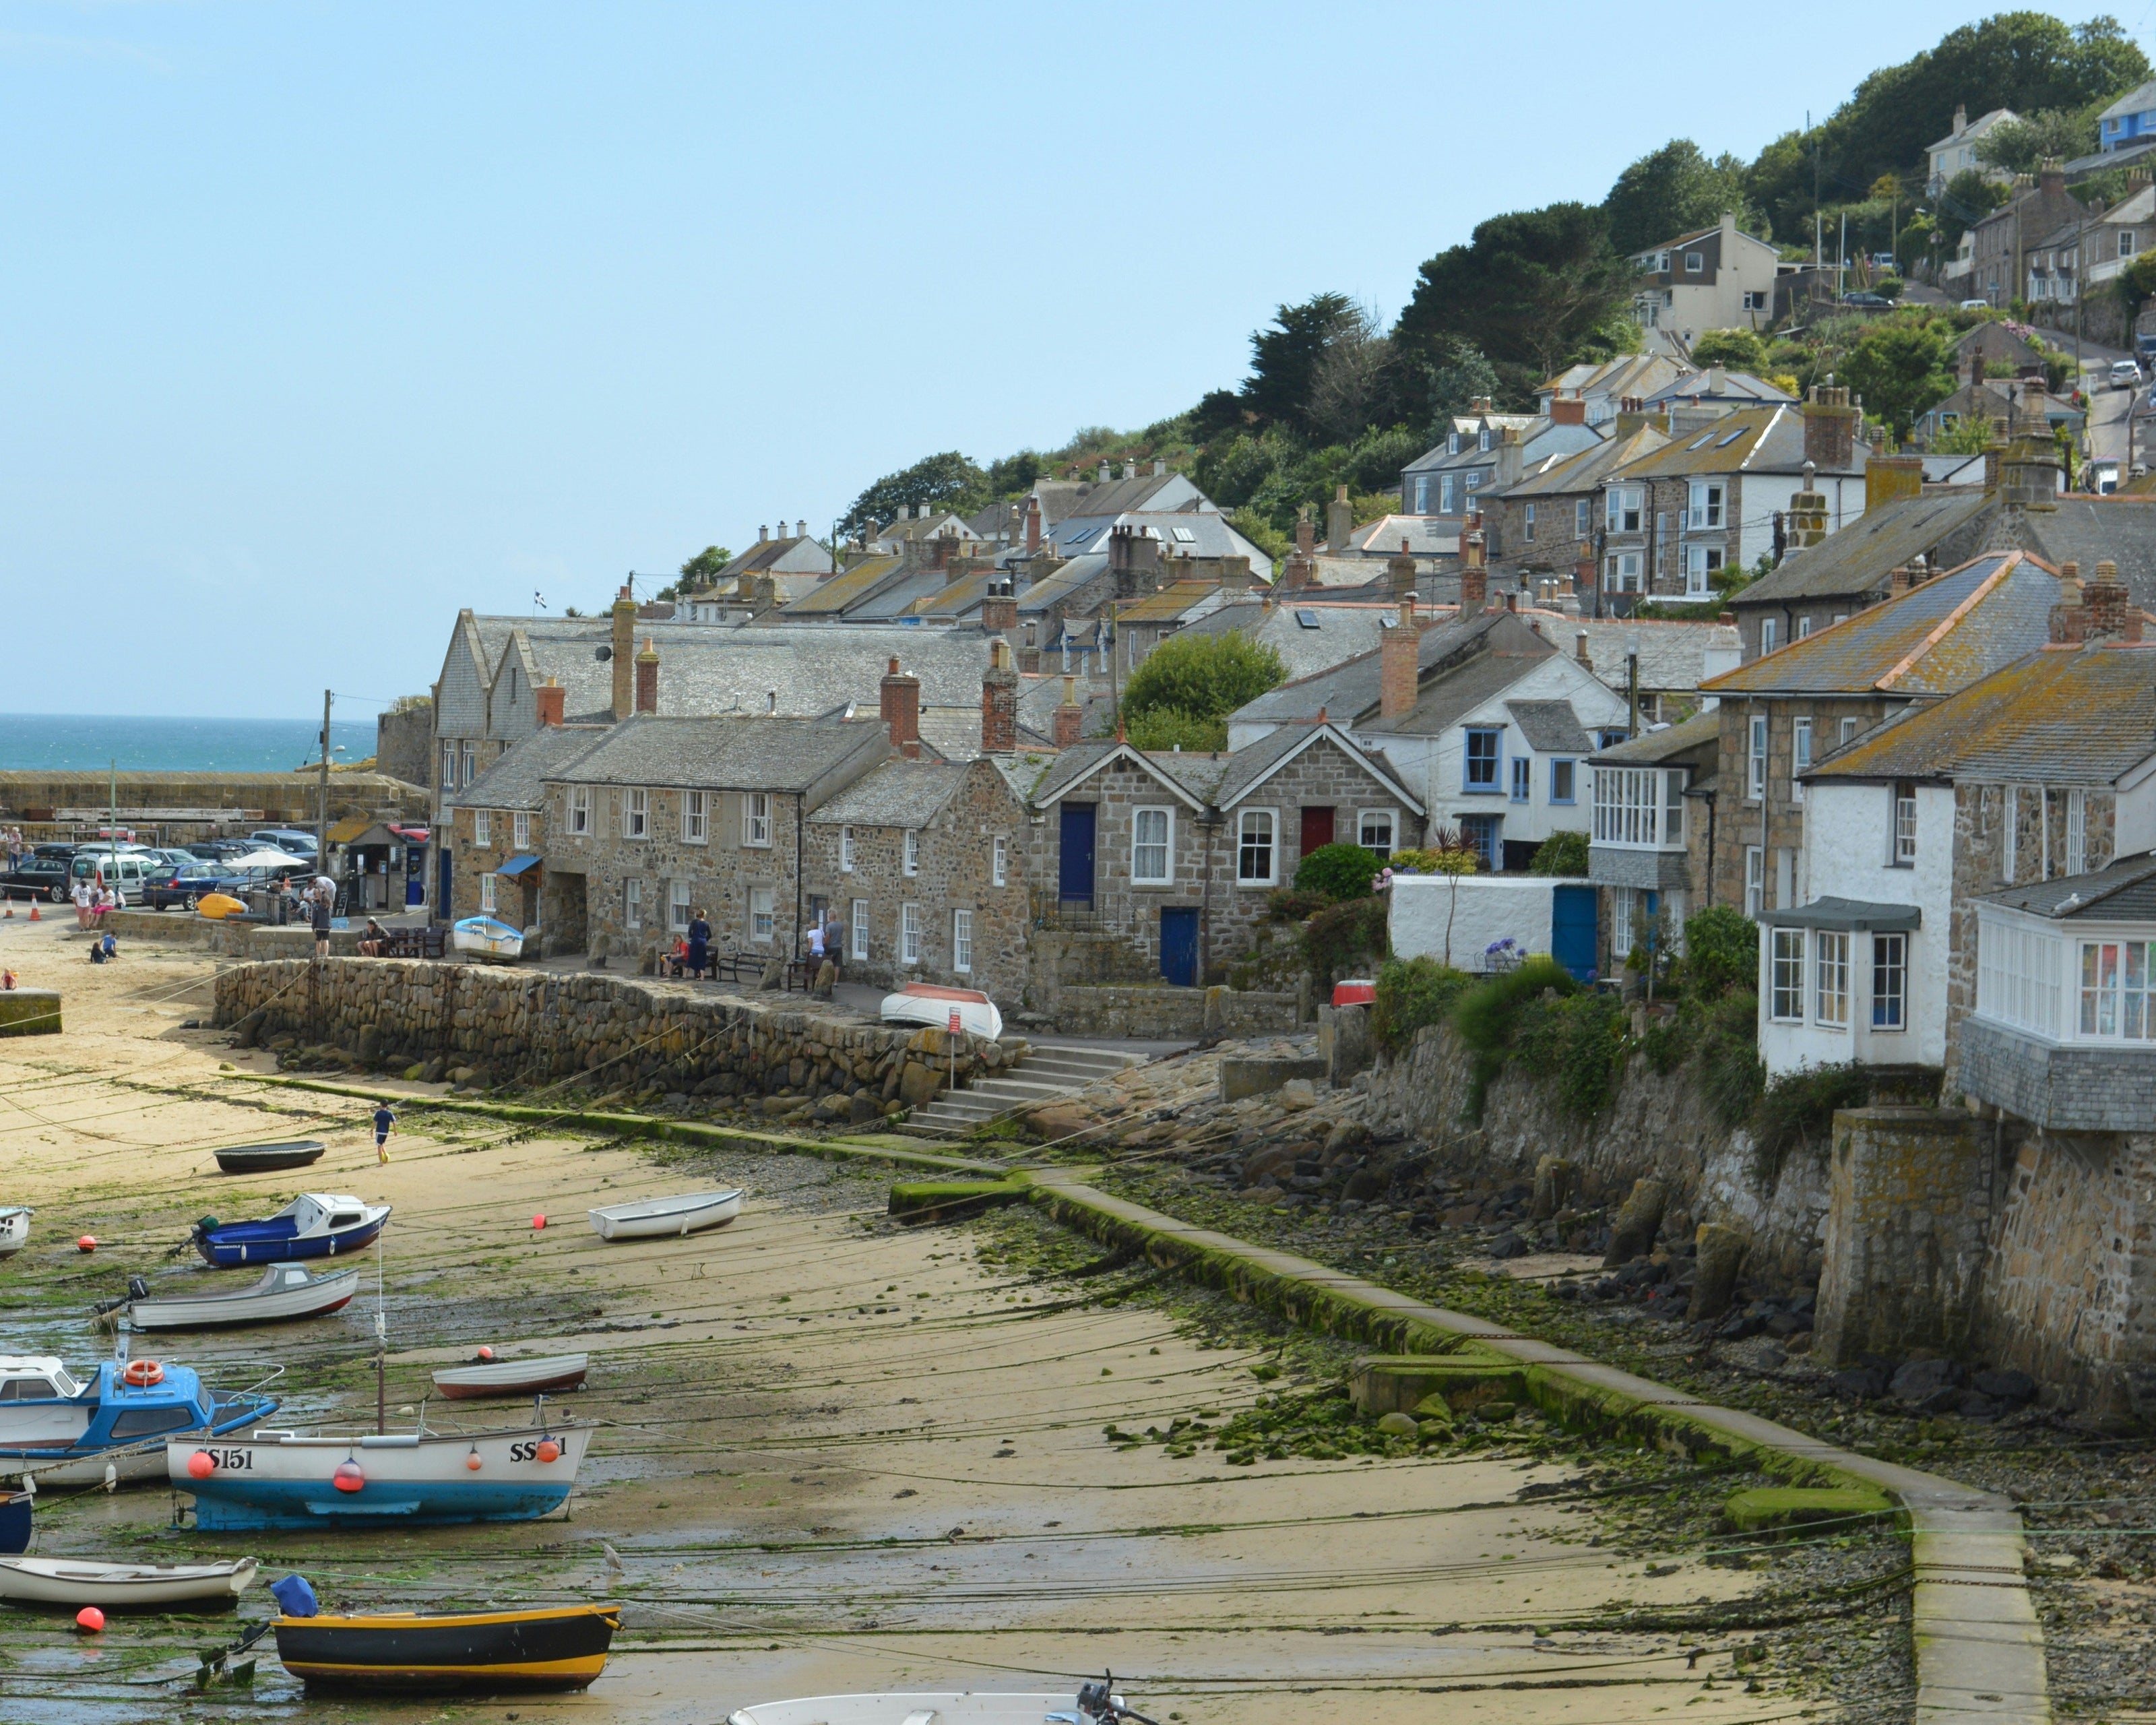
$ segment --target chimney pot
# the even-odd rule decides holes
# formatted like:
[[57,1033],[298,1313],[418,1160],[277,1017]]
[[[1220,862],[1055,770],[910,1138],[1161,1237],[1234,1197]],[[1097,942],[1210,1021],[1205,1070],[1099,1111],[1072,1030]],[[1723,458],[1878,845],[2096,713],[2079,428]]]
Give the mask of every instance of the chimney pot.
[[1066,675],[1063,677],[1062,699],[1054,715],[1054,742],[1058,748],[1073,747],[1081,741],[1084,710],[1075,696],[1075,676]]
[[1589,649],[1589,638],[1588,630],[1582,629],[1576,632],[1575,639],[1575,657],[1578,663],[1591,670],[1594,666]]

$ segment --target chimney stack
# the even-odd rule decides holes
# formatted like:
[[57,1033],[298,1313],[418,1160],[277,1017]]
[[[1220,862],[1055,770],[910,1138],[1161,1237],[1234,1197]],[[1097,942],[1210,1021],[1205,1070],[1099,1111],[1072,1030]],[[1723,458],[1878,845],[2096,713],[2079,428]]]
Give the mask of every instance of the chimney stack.
[[1347,484],[1342,483],[1337,485],[1335,499],[1327,506],[1327,536],[1329,552],[1335,556],[1345,555],[1353,530],[1353,511]]
[[2088,639],[2116,639],[2125,634],[2130,609],[2128,590],[2119,578],[2115,562],[2106,559],[2097,563],[2095,579],[2084,591]]
[[1419,633],[1414,596],[1410,593],[1401,598],[1396,625],[1384,632],[1380,641],[1380,716],[1384,719],[1399,718],[1414,709],[1418,692]]
[[[1827,535],[1828,506],[1825,495],[1818,489],[1815,475],[1816,464],[1808,457],[1803,466],[1803,489],[1791,496],[1785,516],[1787,550],[1797,551],[1820,543]],[[1809,445],[1810,421],[1807,420],[1807,438]]]
[[1026,501],[1024,536],[1025,549],[1029,556],[1036,555],[1040,550],[1042,541],[1042,521],[1039,495],[1029,495]]
[[918,734],[920,681],[916,676],[901,672],[898,657],[893,656],[889,659],[889,669],[880,682],[880,717],[888,728],[893,748],[911,760],[920,757]]
[[1387,561],[1389,590],[1396,599],[1411,600],[1416,589],[1417,567],[1409,547],[1409,540],[1403,536],[1399,553]]
[[1224,596],[1240,596],[1248,593],[1251,583],[1251,574],[1249,558],[1242,556],[1223,557],[1219,561],[1220,571],[1220,585]]
[[1011,581],[1007,578],[991,582],[981,606],[981,626],[983,633],[993,636],[1005,636],[1016,629],[1018,621],[1017,606]]
[[1585,425],[1586,421],[1586,404],[1582,395],[1576,393],[1568,396],[1560,390],[1553,395],[1549,416],[1552,424]]
[[1155,457],[1152,468],[1152,475],[1156,477],[1165,477],[1168,470],[1167,460],[1163,458]]
[[635,662],[635,711],[640,714],[656,714],[659,707],[659,679],[660,660],[653,638],[647,636],[643,650],[638,654]]
[[795,537],[799,538],[805,538],[807,535],[807,528],[805,520],[802,519],[797,519]]
[[1593,662],[1589,648],[1589,633],[1584,629],[1577,631],[1575,636],[1575,659],[1583,668],[1593,671]]
[[1804,406],[1805,459],[1816,468],[1839,472],[1847,470],[1853,465],[1856,418],[1848,389],[1829,382],[1813,386],[1810,399]]
[[1111,482],[1112,467],[1107,461],[1104,460],[1100,465],[1098,476],[1099,484],[1104,487]]
[[1312,556],[1315,547],[1315,527],[1311,517],[1309,506],[1304,504],[1300,510],[1295,532],[1295,543],[1297,552],[1306,557]]
[[1912,583],[1911,570],[1904,564],[1892,569],[1890,574],[1890,598],[1898,598],[1908,591]]
[[984,753],[1008,753],[1015,749],[1019,677],[1013,665],[1010,644],[999,635],[991,641],[991,662],[983,675],[982,700],[982,747]]
[[1923,475],[1922,455],[1914,454],[1872,454],[1865,469],[1866,509],[1868,513],[1897,499],[1916,497],[1921,494]]
[[560,726],[564,722],[565,691],[561,688],[556,679],[550,677],[545,685],[534,690],[536,722],[539,726]]
[[1053,741],[1059,749],[1073,747],[1081,741],[1084,711],[1075,696],[1075,676],[1065,675],[1063,678],[1062,701],[1055,711],[1053,723]]
[[635,604],[626,583],[620,589],[612,613],[611,655],[613,717],[618,721],[629,717],[634,709],[634,688],[633,660]]
[[759,524],[757,544],[760,546],[765,544],[768,539],[767,525]]

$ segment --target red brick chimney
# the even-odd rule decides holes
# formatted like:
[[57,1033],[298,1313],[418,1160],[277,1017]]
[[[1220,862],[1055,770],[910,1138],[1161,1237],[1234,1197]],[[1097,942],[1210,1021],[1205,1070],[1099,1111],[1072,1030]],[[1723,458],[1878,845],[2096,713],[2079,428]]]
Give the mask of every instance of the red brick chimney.
[[2115,562],[2107,560],[2097,562],[2095,578],[2085,589],[2084,600],[2087,610],[2087,637],[2092,640],[2120,638],[2125,632],[2130,608],[2128,591],[2119,578]]
[[565,691],[553,678],[549,678],[547,683],[534,690],[536,722],[539,726],[560,726],[564,722]]
[[635,711],[641,714],[656,714],[659,708],[659,682],[660,660],[653,638],[647,636],[644,645],[635,659]]
[[1463,533],[1461,542],[1460,578],[1461,591],[1460,614],[1463,619],[1486,608],[1487,602],[1487,572],[1485,557],[1485,541],[1479,526]]
[[1075,676],[1065,675],[1063,679],[1063,697],[1054,715],[1053,740],[1058,748],[1073,747],[1081,741],[1084,710],[1075,698]]
[[1813,386],[1810,400],[1804,404],[1804,458],[1822,470],[1846,471],[1853,465],[1856,418],[1848,388],[1830,383]]
[[1025,511],[1024,544],[1028,556],[1038,554],[1042,541],[1042,524],[1039,495],[1035,494],[1028,495]]
[[1314,552],[1316,539],[1315,526],[1311,518],[1307,505],[1304,506],[1299,516],[1296,528],[1295,542],[1297,552],[1306,558],[1311,557]]
[[1399,718],[1414,709],[1417,697],[1419,634],[1413,593],[1402,597],[1396,626],[1383,632],[1380,644],[1380,717],[1385,719]]
[[1568,397],[1560,391],[1553,395],[1551,403],[1549,417],[1553,424],[1584,425],[1586,422],[1586,405],[1583,397],[1576,394]]
[[1018,622],[1017,607],[1011,581],[1007,578],[991,582],[981,606],[981,626],[983,633],[992,635],[1006,635],[1016,629]]
[[998,635],[991,643],[991,663],[983,674],[982,703],[982,747],[984,753],[1007,753],[1015,749],[1019,676],[1013,665],[1009,643]]
[[889,660],[889,670],[880,682],[880,717],[889,730],[893,747],[908,758],[918,759],[920,750],[918,734],[920,681],[916,676],[901,672],[899,660],[895,655]]

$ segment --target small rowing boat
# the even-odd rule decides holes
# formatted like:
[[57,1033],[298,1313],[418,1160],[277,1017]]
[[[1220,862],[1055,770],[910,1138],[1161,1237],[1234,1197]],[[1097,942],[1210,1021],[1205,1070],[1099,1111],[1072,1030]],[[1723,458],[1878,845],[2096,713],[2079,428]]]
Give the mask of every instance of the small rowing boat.
[[227,1173],[246,1173],[276,1171],[311,1165],[325,1153],[325,1144],[313,1140],[229,1147],[214,1152],[220,1170]]
[[349,1303],[358,1291],[360,1272],[357,1269],[315,1277],[300,1264],[275,1264],[267,1268],[260,1280],[246,1288],[227,1292],[151,1297],[146,1280],[131,1276],[128,1297],[101,1304],[98,1313],[109,1325],[126,1317],[136,1330],[214,1328],[311,1318],[332,1313]]
[[1130,1712],[1111,1690],[1111,1681],[1085,1684],[1075,1695],[972,1692],[868,1693],[816,1697],[761,1703],[737,1709],[727,1716],[726,1725],[1117,1725],[1127,1720],[1152,1725],[1143,1716]]
[[458,1399],[493,1397],[526,1397],[581,1387],[587,1374],[588,1355],[579,1353],[507,1360],[493,1359],[490,1354],[462,1366],[436,1370],[432,1375],[436,1389],[447,1398]]
[[740,1188],[632,1202],[590,1209],[587,1214],[597,1234],[608,1241],[663,1237],[679,1237],[731,1222],[740,1212],[743,1194]]
[[274,1623],[280,1661],[310,1687],[344,1686],[427,1692],[462,1689],[584,1689],[602,1673],[622,1608],[606,1604],[470,1614],[280,1616]]
[[94,1605],[104,1609],[171,1609],[192,1605],[228,1607],[255,1581],[258,1564],[252,1557],[209,1564],[164,1567],[31,1558],[0,1558],[0,1599],[16,1604],[28,1604],[78,1609]]
[[13,1256],[28,1244],[30,1222],[35,1213],[34,1209],[21,1206],[0,1207],[0,1260]]
[[451,945],[456,952],[471,956],[512,961],[521,957],[524,938],[521,931],[490,916],[478,916],[456,921],[451,927]]
[[952,1014],[957,1014],[962,1032],[992,1041],[1002,1036],[1004,1024],[999,1012],[988,995],[983,992],[916,982],[884,998],[880,1011],[883,1022],[916,1024],[948,1031]]
[[369,1205],[351,1195],[316,1193],[301,1194],[274,1216],[257,1220],[221,1224],[215,1217],[205,1217],[196,1224],[191,1238],[203,1257],[216,1267],[227,1268],[349,1254],[372,1243],[392,1212],[389,1204]]

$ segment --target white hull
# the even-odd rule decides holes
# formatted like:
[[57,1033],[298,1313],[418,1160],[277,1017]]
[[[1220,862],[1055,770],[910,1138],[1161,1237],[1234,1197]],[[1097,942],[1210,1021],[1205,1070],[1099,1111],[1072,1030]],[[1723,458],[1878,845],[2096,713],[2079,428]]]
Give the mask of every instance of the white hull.
[[29,1222],[35,1211],[26,1207],[0,1211],[0,1260],[13,1255],[28,1244],[29,1235]]
[[454,951],[473,956],[511,960],[521,957],[523,943],[522,933],[490,919],[473,918],[457,922],[452,926],[450,944]]
[[358,1291],[360,1271],[355,1270],[316,1278],[309,1277],[300,1266],[275,1266],[251,1288],[229,1294],[135,1301],[121,1309],[136,1330],[187,1329],[245,1325],[302,1318],[332,1312],[348,1303]]
[[526,1386],[581,1380],[588,1368],[588,1354],[582,1353],[525,1358],[446,1368],[434,1372],[431,1376],[437,1388],[452,1397],[470,1397],[490,1394],[507,1394]]
[[0,1558],[0,1599],[74,1607],[95,1606],[109,1609],[150,1608],[233,1599],[247,1589],[256,1579],[258,1563],[253,1558],[213,1564],[165,1568],[55,1559]]
[[1037,1725],[1058,1717],[1073,1722],[1092,1718],[1079,1712],[1077,1697],[1074,1695],[960,1692],[894,1692],[820,1697],[758,1703],[730,1713],[726,1725],[908,1725],[908,1721],[932,1721],[933,1725]]
[[740,1212],[743,1194],[738,1189],[649,1200],[591,1209],[588,1214],[594,1230],[602,1239],[611,1241],[664,1237],[680,1237],[732,1221]]
[[884,997],[880,1012],[883,1022],[910,1024],[948,1031],[951,1013],[957,1011],[963,1032],[983,1040],[997,1040],[1003,1034],[1004,1024],[999,1012],[991,1001],[954,999],[900,992]]

